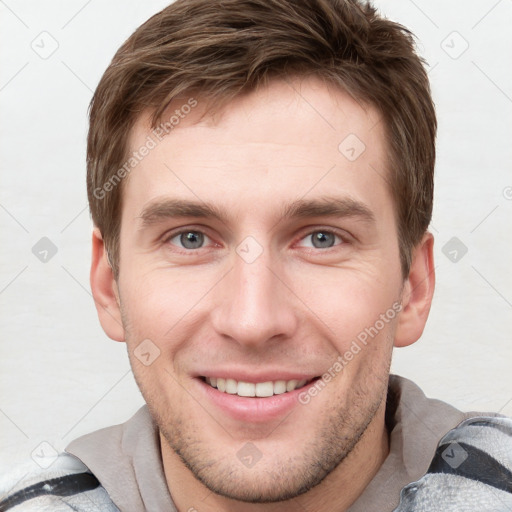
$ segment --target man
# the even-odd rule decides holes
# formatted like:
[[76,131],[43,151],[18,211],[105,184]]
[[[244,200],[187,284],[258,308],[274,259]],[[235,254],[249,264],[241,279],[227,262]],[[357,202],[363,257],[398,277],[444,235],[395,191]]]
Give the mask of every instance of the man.
[[38,500],[77,509],[211,511],[280,511],[505,510],[512,505],[511,420],[496,415],[463,413],[442,402],[427,399],[412,382],[389,374],[392,349],[413,344],[423,333],[434,290],[433,237],[428,231],[432,208],[436,120],[427,77],[408,30],[378,16],[372,6],[353,1],[229,0],[179,0],[141,26],[121,47],[98,85],[91,105],[87,163],[89,200],[94,223],[91,286],[101,324],[110,338],[126,343],[133,372],[147,405],[125,424],[93,433],[72,442],[52,470],[16,487],[2,503],[1,510],[25,510]]

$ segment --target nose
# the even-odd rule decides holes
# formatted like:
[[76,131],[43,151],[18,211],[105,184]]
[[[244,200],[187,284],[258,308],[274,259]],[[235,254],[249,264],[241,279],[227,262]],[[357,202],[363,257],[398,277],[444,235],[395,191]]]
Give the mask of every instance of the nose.
[[285,339],[293,336],[297,326],[297,301],[294,296],[281,265],[273,263],[268,251],[264,250],[254,261],[247,260],[235,253],[233,267],[223,280],[221,286],[217,288],[216,306],[212,312],[212,322],[215,329],[218,334],[232,339],[241,345],[257,348],[264,345],[271,340]]

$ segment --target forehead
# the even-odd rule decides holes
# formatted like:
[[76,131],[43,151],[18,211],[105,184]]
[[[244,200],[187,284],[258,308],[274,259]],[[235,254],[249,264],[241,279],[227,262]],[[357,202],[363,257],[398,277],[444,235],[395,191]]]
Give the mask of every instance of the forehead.
[[377,109],[358,102],[342,91],[313,78],[275,81],[264,87],[233,100],[218,112],[210,116],[201,97],[185,97],[174,101],[164,114],[159,126],[151,128],[149,112],[139,117],[131,130],[129,142],[131,152],[139,152],[145,146],[151,146],[130,173],[125,184],[125,204],[135,205],[130,215],[137,215],[146,204],[156,197],[166,195],[207,200],[221,200],[226,207],[249,210],[253,207],[270,206],[273,201],[280,208],[292,196],[323,194],[335,190],[348,192],[355,199],[363,199],[361,195],[374,204],[388,200],[386,176],[387,152],[383,123]]

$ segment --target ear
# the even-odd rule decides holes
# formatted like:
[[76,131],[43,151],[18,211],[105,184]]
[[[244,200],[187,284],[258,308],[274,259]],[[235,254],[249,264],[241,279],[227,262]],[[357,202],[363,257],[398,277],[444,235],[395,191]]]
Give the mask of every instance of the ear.
[[90,275],[90,282],[93,296],[101,325],[107,336],[116,341],[125,341],[125,335],[122,323],[118,290],[116,281],[114,277],[113,272],[108,260],[107,254],[101,233],[96,226],[93,231],[92,240],[92,259]]
[[398,323],[395,335],[394,345],[399,348],[410,345],[418,340],[422,334],[429,314],[435,286],[435,275],[433,255],[433,247],[434,239],[432,233],[426,232],[421,241],[413,250],[411,266],[409,275],[405,281],[402,296],[402,310],[398,318]]

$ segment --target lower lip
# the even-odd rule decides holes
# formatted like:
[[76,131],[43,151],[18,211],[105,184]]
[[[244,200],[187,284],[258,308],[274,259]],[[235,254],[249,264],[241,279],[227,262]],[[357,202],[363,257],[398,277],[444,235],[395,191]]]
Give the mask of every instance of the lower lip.
[[290,413],[295,406],[300,405],[298,398],[300,394],[306,391],[309,387],[315,383],[316,379],[307,384],[301,388],[288,392],[268,397],[241,397],[235,394],[231,394],[222,392],[206,383],[201,378],[197,378],[200,387],[206,395],[208,399],[223,411],[234,419],[239,421],[255,423],[262,423],[281,418],[285,415]]

